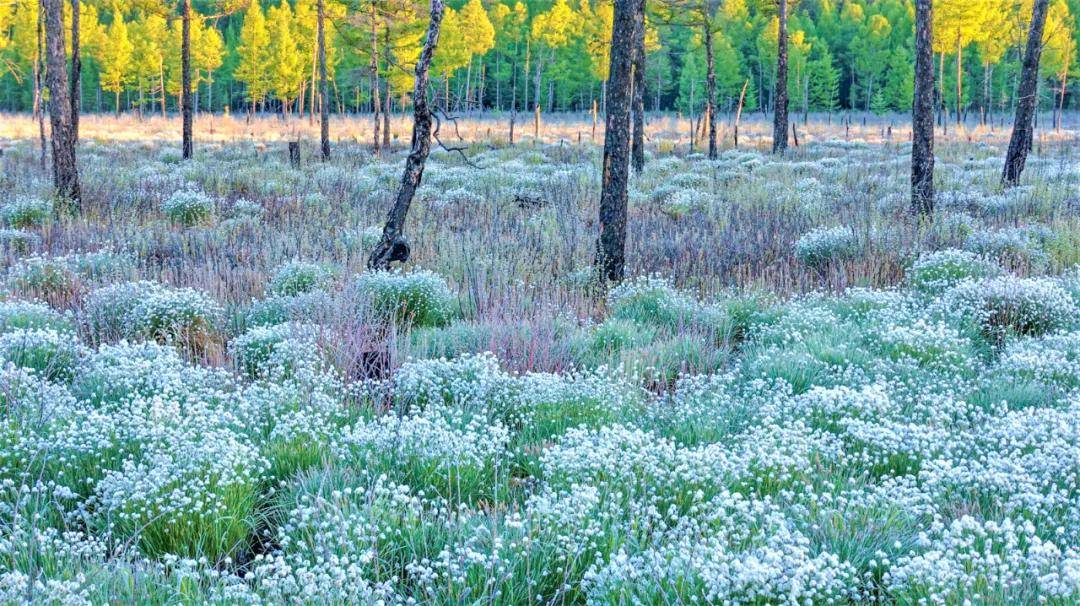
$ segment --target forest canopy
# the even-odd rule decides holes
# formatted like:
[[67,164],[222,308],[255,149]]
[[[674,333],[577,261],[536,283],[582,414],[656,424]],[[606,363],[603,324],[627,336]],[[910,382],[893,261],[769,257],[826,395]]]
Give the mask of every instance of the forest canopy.
[[[612,0],[456,0],[448,2],[440,44],[431,70],[436,102],[452,110],[587,110],[604,97],[613,14]],[[910,111],[913,91],[914,3],[910,0],[800,0],[789,9],[789,96],[792,111]],[[247,111],[302,112],[312,110],[316,77],[316,0],[194,0],[191,36],[195,111]],[[767,0],[655,0],[647,3],[645,109],[699,113],[705,107],[705,36],[712,36],[718,109],[731,110],[746,84],[746,110],[770,108],[774,88],[777,28],[776,4]],[[177,112],[180,89],[180,3],[157,0],[91,0],[80,3],[82,62],[81,92],[84,111]],[[1032,0],[934,0],[934,50],[939,106],[950,112],[1003,112],[1013,103]],[[332,0],[327,3],[327,58],[330,112],[370,111],[374,81],[395,109],[407,104],[426,19],[425,5],[411,0]],[[16,0],[0,4],[0,109],[27,112],[34,106],[35,70],[39,69],[38,1]],[[1075,77],[1080,71],[1076,55],[1080,25],[1080,0],[1052,0],[1046,20],[1039,92],[1043,106],[1077,107]]]

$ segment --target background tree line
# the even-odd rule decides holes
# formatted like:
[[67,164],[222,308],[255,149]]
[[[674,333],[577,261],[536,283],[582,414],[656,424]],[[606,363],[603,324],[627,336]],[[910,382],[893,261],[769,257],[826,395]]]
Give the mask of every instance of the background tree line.
[[[612,0],[459,0],[447,2],[439,47],[431,68],[437,106],[455,110],[584,111],[603,105],[613,14]],[[197,111],[270,111],[292,114],[314,111],[317,93],[316,0],[193,0],[191,30],[193,104]],[[913,0],[802,0],[791,5],[788,18],[788,93],[792,113],[849,109],[877,112],[910,110],[913,92],[915,6]],[[706,108],[709,41],[717,111],[732,111],[746,85],[744,109],[766,111],[773,106],[778,24],[775,3],[764,0],[659,0],[646,6],[645,109],[699,114]],[[87,0],[80,3],[81,93],[83,111],[171,112],[177,109],[181,85],[179,3],[159,0]],[[1013,102],[1033,0],[934,0],[936,103],[939,122],[1005,111]],[[326,45],[330,112],[370,111],[374,102],[394,109],[406,105],[427,19],[427,5],[413,0],[328,0]],[[27,112],[40,105],[38,78],[42,54],[38,34],[39,0],[0,2],[0,109]],[[1052,0],[1048,10],[1038,90],[1042,108],[1077,107],[1075,77],[1080,71],[1076,55],[1080,24],[1080,0]],[[70,23],[72,6],[66,5],[65,20]]]

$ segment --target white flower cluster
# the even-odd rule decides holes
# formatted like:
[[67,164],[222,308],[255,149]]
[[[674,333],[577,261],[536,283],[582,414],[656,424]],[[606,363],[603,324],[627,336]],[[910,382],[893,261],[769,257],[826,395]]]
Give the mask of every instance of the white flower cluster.
[[814,229],[800,236],[793,247],[796,258],[811,268],[821,270],[834,263],[853,259],[859,254],[859,240],[850,228],[840,227],[825,227]]

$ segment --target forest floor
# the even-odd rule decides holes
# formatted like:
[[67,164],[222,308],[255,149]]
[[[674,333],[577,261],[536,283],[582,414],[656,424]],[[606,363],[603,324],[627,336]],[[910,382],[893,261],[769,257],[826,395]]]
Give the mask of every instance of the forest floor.
[[[587,116],[544,117],[541,141],[533,141],[531,116],[521,116],[518,145],[506,145],[506,116],[459,120],[466,155],[433,150],[406,226],[413,260],[400,271],[371,273],[364,269],[401,175],[402,146],[371,156],[369,118],[333,118],[333,158],[320,163],[310,142],[299,168],[289,166],[284,142],[316,133],[307,120],[199,118],[195,159],[180,161],[177,119],[85,116],[78,156],[84,201],[77,216],[55,216],[31,118],[0,118],[0,241],[4,268],[0,309],[0,603],[295,604],[1076,604],[1080,599],[1080,153],[1076,130],[1040,130],[1019,188],[999,187],[1007,129],[974,126],[938,136],[934,221],[910,218],[908,126],[883,119],[798,123],[800,145],[781,158],[765,153],[768,122],[748,116],[735,150],[726,116],[717,160],[689,151],[689,120],[650,118],[647,166],[630,184],[627,282],[601,294],[591,282],[602,157]],[[408,140],[407,123],[394,116],[392,139]]]

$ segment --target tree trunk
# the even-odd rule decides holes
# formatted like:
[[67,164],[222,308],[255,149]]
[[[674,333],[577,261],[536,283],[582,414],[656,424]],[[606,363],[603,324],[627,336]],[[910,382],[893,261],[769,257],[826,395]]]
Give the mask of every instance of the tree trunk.
[[1038,70],[1042,47],[1042,40],[1049,0],[1035,0],[1030,27],[1017,94],[1016,115],[1001,180],[1003,185],[1012,186],[1017,184],[1025,165],[1028,151],[1031,146],[1033,135],[1032,119],[1036,109],[1038,76]]
[[71,0],[72,10],[72,19],[71,32],[72,62],[70,76],[70,97],[72,116],[72,146],[77,148],[79,136],[79,122],[81,107],[81,75],[80,4],[79,0]]
[[317,9],[317,38],[320,80],[320,102],[319,106],[321,123],[320,130],[322,161],[328,161],[330,157],[328,102],[328,88],[325,43],[325,0],[318,0]]
[[644,109],[645,63],[646,59],[644,45],[645,29],[643,9],[635,12],[632,66],[633,75],[632,84],[632,98],[633,130],[631,146],[631,160],[634,171],[639,174],[643,171],[645,162],[644,151]]
[[166,92],[163,73],[163,61],[159,65],[159,81],[161,98],[160,100],[161,114],[162,118],[166,118]]
[[934,157],[933,149],[934,137],[934,73],[932,43],[932,13],[931,0],[917,0],[915,32],[916,37],[912,143],[911,176],[911,202],[912,210],[915,214],[927,216],[932,214],[934,206],[934,188],[933,179]]
[[1069,63],[1068,58],[1070,57],[1066,56],[1064,67],[1061,74],[1061,82],[1059,94],[1059,100],[1057,110],[1057,121],[1055,127],[1056,131],[1060,132],[1064,120],[1063,113],[1066,90]]
[[43,35],[44,19],[44,3],[39,1],[39,12],[37,22],[36,54],[34,60],[34,86],[33,115],[37,118],[39,134],[40,150],[40,166],[42,171],[46,170],[47,154],[47,145],[46,132],[44,124],[44,100],[43,96],[44,82],[44,58],[45,48]]
[[958,126],[962,124],[962,111],[963,106],[962,97],[962,78],[963,74],[962,67],[962,46],[959,34],[957,35],[957,50],[956,89],[957,95],[956,118],[956,122]]
[[630,123],[631,85],[635,28],[644,7],[644,0],[616,0],[614,10],[612,43],[610,49],[610,63],[607,98],[602,187],[599,214],[599,233],[595,266],[600,280],[606,282],[620,282],[624,277],[630,141]]
[[58,197],[74,210],[78,211],[81,196],[78,175],[74,142],[69,76],[67,67],[63,17],[63,0],[42,0],[41,7],[44,13],[47,61],[46,72],[47,83],[51,96],[49,105],[54,185]]
[[715,115],[715,103],[716,91],[714,67],[714,59],[711,23],[707,17],[704,21],[704,38],[706,54],[706,63],[707,71],[706,75],[707,89],[706,96],[707,96],[705,109],[708,119],[709,142],[708,159],[715,159],[718,154],[717,149]]
[[741,115],[743,109],[746,93],[749,83],[749,78],[744,83],[740,95],[734,118],[733,133],[734,143],[734,147],[738,148],[738,132]]
[[782,153],[787,149],[788,113],[787,68],[787,0],[778,0],[778,31],[777,66],[774,99],[775,103],[774,108],[773,142],[772,149],[773,153]]
[[[383,148],[389,148],[391,140],[390,125],[391,100],[390,95],[389,78],[385,82],[383,117]],[[383,54],[384,60],[389,66],[391,48],[389,27],[387,25],[384,29],[384,50]]]
[[407,159],[401,182],[394,205],[388,215],[381,239],[368,259],[368,268],[375,270],[386,270],[393,261],[406,261],[409,257],[409,245],[403,235],[404,222],[416,190],[420,184],[425,163],[430,151],[432,124],[432,114],[428,106],[427,94],[428,72],[438,41],[444,9],[443,0],[430,0],[430,18],[423,47],[416,66],[413,94],[414,120],[410,153]]
[[182,0],[182,34],[181,57],[182,84],[181,95],[182,117],[182,157],[189,160],[193,154],[192,129],[193,125],[191,87],[190,36],[191,0]]

